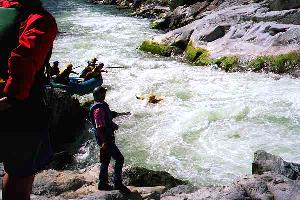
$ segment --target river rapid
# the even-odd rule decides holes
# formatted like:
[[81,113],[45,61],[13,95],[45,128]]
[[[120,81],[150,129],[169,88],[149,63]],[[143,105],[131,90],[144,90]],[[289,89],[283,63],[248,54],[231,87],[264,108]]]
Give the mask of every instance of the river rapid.
[[[245,73],[227,73],[206,67],[195,67],[181,62],[173,58],[164,58],[144,53],[137,49],[143,40],[161,33],[149,28],[149,20],[131,17],[125,11],[121,11],[109,6],[87,4],[82,0],[67,1],[63,0],[58,2],[46,1],[46,7],[56,18],[59,27],[60,33],[56,40],[51,61],[59,60],[62,68],[68,63],[72,63],[76,66],[85,66],[89,59],[96,57],[108,67],[123,67],[115,69],[108,69],[108,73],[103,74],[104,86],[108,87],[107,100],[113,110],[121,112],[131,111],[131,116],[121,117],[116,120],[120,126],[117,136],[117,143],[124,155],[126,164],[137,166],[143,166],[151,169],[167,171],[178,178],[186,179],[196,184],[207,185],[226,184],[244,174],[251,174],[251,165],[254,151],[261,149],[280,156],[289,161],[300,162],[300,81],[284,75],[278,80],[271,74]],[[98,160],[94,142],[88,142],[78,155],[78,160],[87,163],[96,163]],[[148,104],[135,96],[153,94],[165,98],[158,104]],[[83,67],[79,67],[75,71],[80,72]],[[91,94],[81,98],[91,98]]]

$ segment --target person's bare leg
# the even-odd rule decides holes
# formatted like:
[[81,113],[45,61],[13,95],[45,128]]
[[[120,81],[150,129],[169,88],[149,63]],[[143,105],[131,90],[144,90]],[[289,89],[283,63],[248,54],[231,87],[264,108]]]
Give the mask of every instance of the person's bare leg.
[[15,199],[22,200],[30,200],[30,196],[34,179],[34,175],[30,176],[22,177],[18,177],[10,176],[6,173],[4,177],[3,178],[3,200],[17,200]]

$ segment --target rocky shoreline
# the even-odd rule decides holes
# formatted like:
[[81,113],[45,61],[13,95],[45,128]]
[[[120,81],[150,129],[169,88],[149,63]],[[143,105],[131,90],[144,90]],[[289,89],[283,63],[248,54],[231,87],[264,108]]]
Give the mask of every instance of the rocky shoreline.
[[193,65],[207,66],[208,65],[227,72],[246,71],[261,72],[271,72],[277,74],[289,74],[296,78],[300,78],[300,2],[291,0],[286,1],[272,0],[245,0],[241,1],[233,0],[209,0],[187,1],[192,3],[185,5],[180,1],[169,1],[169,5],[164,1],[146,1],[137,7],[131,1],[123,0],[112,1],[110,0],[93,0],[92,3],[109,4],[116,4],[120,8],[128,8],[132,10],[133,15],[154,19],[151,25],[152,28],[164,30],[166,33],[144,41],[139,48],[143,51],[164,56],[169,56],[178,55],[184,58],[183,60]]
[[[71,199],[84,199],[89,200],[94,199],[107,200],[111,199],[118,200],[140,200],[144,199],[151,200],[203,200],[207,199],[212,200],[231,200],[235,199],[244,200],[256,199],[267,200],[300,200],[300,164],[286,162],[279,157],[260,150],[254,153],[254,160],[252,164],[252,175],[246,175],[241,177],[233,183],[223,186],[194,186],[185,181],[179,180],[164,172],[159,172],[137,167],[126,167],[123,172],[124,176],[124,181],[133,192],[130,196],[125,196],[118,191],[97,191],[97,179],[99,167],[97,165],[93,165],[83,170],[68,170],[64,171],[46,170],[36,175],[32,195],[32,199],[41,200],[56,199],[54,200]],[[110,177],[112,172],[110,168]]]

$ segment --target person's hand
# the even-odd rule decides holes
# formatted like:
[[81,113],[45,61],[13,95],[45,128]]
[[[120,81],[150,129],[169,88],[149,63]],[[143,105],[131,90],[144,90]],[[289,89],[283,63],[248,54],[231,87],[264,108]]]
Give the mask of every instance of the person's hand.
[[113,123],[112,122],[112,127],[113,131],[118,130],[119,126],[117,124]]
[[7,97],[2,97],[4,98],[0,98],[0,111],[3,111],[9,108],[10,106],[10,105],[7,100]]

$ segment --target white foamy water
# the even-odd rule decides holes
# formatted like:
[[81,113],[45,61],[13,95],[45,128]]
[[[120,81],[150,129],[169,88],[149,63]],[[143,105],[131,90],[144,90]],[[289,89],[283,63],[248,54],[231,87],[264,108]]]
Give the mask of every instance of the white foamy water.
[[[235,179],[242,174],[250,174],[253,154],[256,150],[262,149],[280,156],[289,161],[300,162],[300,80],[284,76],[278,80],[274,80],[271,75],[251,73],[225,73],[207,68],[191,66],[168,58],[163,58],[141,52],[136,48],[144,40],[160,33],[149,28],[149,20],[129,17],[109,6],[89,5],[77,0],[73,1],[62,1],[56,6],[50,5],[50,10],[56,17],[61,33],[55,43],[52,60],[59,60],[64,65],[71,62],[76,66],[86,64],[87,60],[95,56],[107,66],[116,67],[125,67],[121,69],[108,69],[109,73],[103,74],[105,86],[109,88],[107,99],[113,110],[122,111],[129,111],[133,114],[128,117],[122,117],[117,120],[120,126],[117,136],[117,143],[124,154],[127,164],[142,166],[158,170],[166,170],[177,177],[187,179],[198,184],[219,184],[226,183]],[[148,105],[137,99],[135,95],[144,95],[152,93],[165,98],[160,104]],[[91,163],[97,162],[97,154],[90,156],[82,156]],[[83,68],[77,68],[78,72]]]

